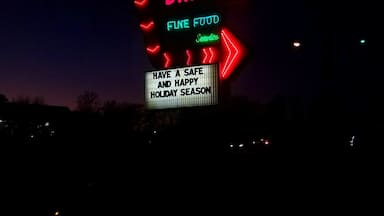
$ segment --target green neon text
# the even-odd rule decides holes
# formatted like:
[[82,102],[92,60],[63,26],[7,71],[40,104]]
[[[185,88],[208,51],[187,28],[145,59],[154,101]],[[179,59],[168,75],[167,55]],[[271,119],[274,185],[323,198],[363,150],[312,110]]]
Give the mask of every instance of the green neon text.
[[212,33],[210,35],[206,35],[200,34],[197,35],[196,43],[201,44],[206,43],[217,42],[220,38],[218,34]]
[[199,27],[207,26],[216,25],[220,22],[220,17],[217,15],[209,15],[211,16],[197,17],[193,19],[193,24],[194,28]]
[[189,19],[185,19],[181,20],[177,20],[169,21],[167,23],[167,29],[168,31],[177,30],[190,29],[190,24]]
[[219,15],[213,15],[198,17],[196,17],[192,19],[187,18],[187,19],[172,20],[167,22],[167,31],[190,30],[192,25],[194,29],[195,28],[199,28],[213,26],[218,25],[221,21],[221,19]]

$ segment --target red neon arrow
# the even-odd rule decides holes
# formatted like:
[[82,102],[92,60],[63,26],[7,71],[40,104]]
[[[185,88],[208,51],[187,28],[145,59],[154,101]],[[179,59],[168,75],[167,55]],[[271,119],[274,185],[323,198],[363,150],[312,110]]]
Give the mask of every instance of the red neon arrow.
[[140,27],[143,31],[148,32],[152,31],[155,26],[154,21],[150,21],[148,22],[144,23],[146,22],[144,22],[140,24]]
[[221,33],[223,50],[224,50],[224,58],[220,64],[220,78],[223,80],[227,79],[234,71],[242,61],[246,54],[246,49],[241,43],[228,29],[224,28],[223,28]]
[[141,8],[142,8],[146,7],[149,1],[150,0],[135,0],[134,3],[136,6],[136,7]]
[[209,63],[213,63],[216,58],[216,52],[214,48],[210,47],[209,49],[211,56],[210,61],[209,59]]
[[153,55],[157,54],[160,50],[161,46],[160,48],[160,45],[156,44],[158,45],[151,46],[153,47],[148,46],[146,49],[149,54]]
[[203,48],[202,51],[203,49],[204,58],[202,62],[204,64],[208,64],[208,59],[209,55],[207,49],[208,48]]
[[192,63],[192,54],[190,50],[186,50],[187,60],[186,65],[190,66]]
[[172,60],[172,59],[169,53],[163,53],[163,55],[165,59],[164,68],[169,68],[171,66]]
[[217,58],[216,50],[212,47],[208,47],[210,48],[204,48],[202,49],[203,53],[203,59],[202,63],[205,64],[209,64],[214,63],[214,62]]

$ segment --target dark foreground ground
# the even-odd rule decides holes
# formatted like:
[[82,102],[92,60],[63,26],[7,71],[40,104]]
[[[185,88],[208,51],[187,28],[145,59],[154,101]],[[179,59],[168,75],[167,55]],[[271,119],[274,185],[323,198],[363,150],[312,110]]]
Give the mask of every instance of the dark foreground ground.
[[[157,213],[169,213],[210,212],[215,213],[232,211],[237,215],[248,209],[256,213],[263,210],[272,212],[285,208],[301,210],[305,207],[318,211],[333,207],[345,208],[362,206],[367,200],[371,204],[376,196],[380,197],[382,162],[381,154],[358,151],[335,152],[315,151],[270,151],[250,152],[238,150],[233,152],[194,150],[180,148],[163,150],[139,147],[131,149],[122,146],[127,143],[91,143],[85,148],[73,146],[74,143],[66,143],[58,147],[50,147],[51,143],[46,145],[12,148],[2,152],[1,192],[5,212],[14,212],[6,215],[52,215],[57,209],[64,215],[123,215]],[[137,146],[146,145],[135,140]],[[213,144],[201,142],[202,146]],[[167,145],[159,141],[159,145]]]
[[[382,153],[381,128],[376,125],[365,124],[361,127],[350,127],[352,124],[340,124],[336,122],[325,124],[328,120],[295,123],[270,121],[258,122],[252,120],[242,123],[245,118],[231,120],[230,125],[215,117],[211,119],[203,115],[199,115],[194,122],[191,117],[184,121],[188,124],[180,124],[170,128],[150,127],[139,132],[127,129],[122,125],[124,121],[110,121],[93,117],[79,118],[66,118],[63,124],[52,122],[33,123],[33,127],[39,130],[24,130],[24,136],[10,136],[9,129],[3,131],[0,149],[1,167],[1,215],[53,215],[56,210],[62,215],[134,215],[175,213],[180,214],[223,214],[242,215],[246,211],[253,213],[266,212],[308,212],[334,212],[335,207],[344,213],[359,208],[370,210],[380,202],[382,183]],[[6,123],[11,126],[11,120]]]

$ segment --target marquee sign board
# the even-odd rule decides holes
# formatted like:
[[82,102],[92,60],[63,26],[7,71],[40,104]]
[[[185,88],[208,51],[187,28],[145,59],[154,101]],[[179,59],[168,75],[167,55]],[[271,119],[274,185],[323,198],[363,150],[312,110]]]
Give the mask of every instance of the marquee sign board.
[[203,65],[180,68],[168,69],[147,72],[145,76],[145,87],[146,107],[149,109],[162,109],[171,108],[190,107],[216,105],[218,102],[218,89],[219,85],[218,74],[218,67],[215,63],[210,65]]

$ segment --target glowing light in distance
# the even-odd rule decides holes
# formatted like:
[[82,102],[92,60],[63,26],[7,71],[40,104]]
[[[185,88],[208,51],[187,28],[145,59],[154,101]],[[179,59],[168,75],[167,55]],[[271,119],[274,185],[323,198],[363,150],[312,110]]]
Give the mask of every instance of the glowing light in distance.
[[350,146],[353,147],[355,143],[355,136],[352,136],[351,140],[350,141]]
[[361,39],[360,42],[360,44],[364,45],[365,43],[366,45],[366,40],[365,39]]
[[244,147],[244,144],[240,144],[239,147],[242,148]]
[[301,47],[301,43],[299,41],[295,41],[294,43],[293,41],[293,45],[296,49],[297,48]]

